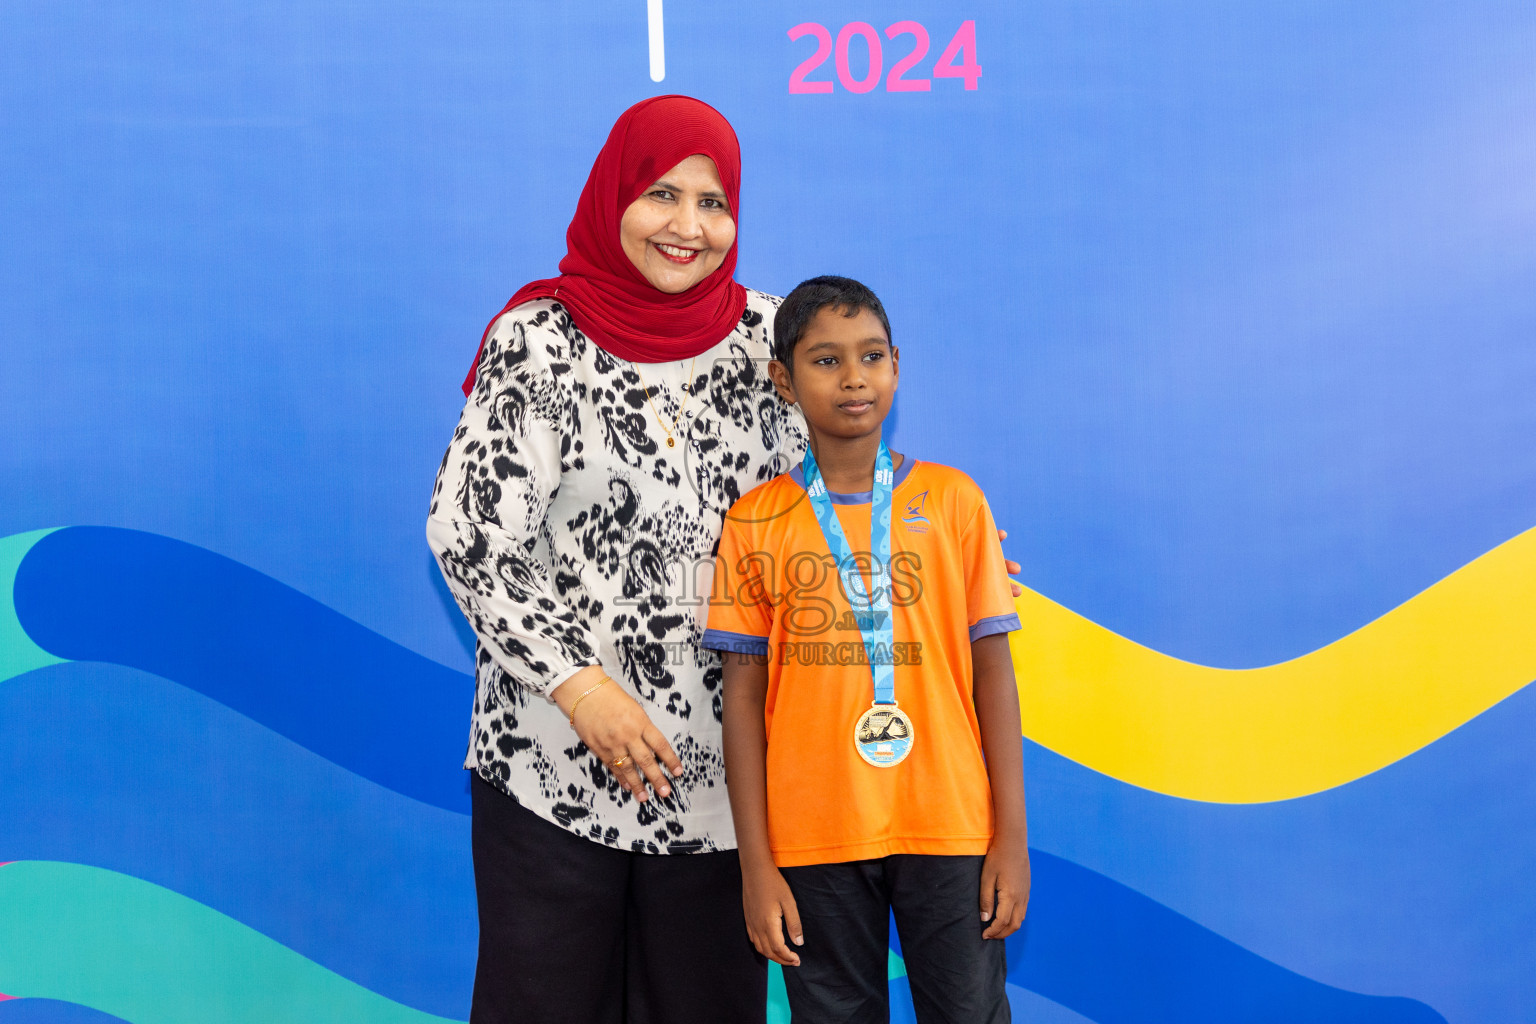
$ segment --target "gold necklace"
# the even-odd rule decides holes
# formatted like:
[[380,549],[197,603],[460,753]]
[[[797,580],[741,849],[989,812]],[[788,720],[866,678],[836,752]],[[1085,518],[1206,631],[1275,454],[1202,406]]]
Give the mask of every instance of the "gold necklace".
[[666,434],[666,445],[669,449],[675,447],[676,442],[673,436],[673,432],[692,394],[696,356],[690,365],[687,383],[683,385],[685,397],[673,419],[670,428],[665,422],[660,415],[655,406],[651,391],[639,367],[639,363],[634,364],[637,375],[640,379],[653,415]]

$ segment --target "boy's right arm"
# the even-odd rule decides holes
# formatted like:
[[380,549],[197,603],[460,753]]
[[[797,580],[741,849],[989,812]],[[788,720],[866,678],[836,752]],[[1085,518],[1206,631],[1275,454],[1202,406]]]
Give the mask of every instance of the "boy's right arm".
[[723,705],[724,750],[729,794],[741,863],[745,919],[751,940],[761,954],[785,966],[799,966],[799,957],[785,940],[785,929],[794,945],[803,945],[803,934],[794,897],[771,855],[767,826],[765,704],[768,681],[766,657],[724,652]]

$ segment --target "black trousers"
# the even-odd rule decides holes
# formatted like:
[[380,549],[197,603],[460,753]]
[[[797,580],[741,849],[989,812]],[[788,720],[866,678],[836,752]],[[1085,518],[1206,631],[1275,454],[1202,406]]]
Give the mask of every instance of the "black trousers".
[[472,841],[480,928],[479,951],[470,1024],[764,1024],[767,993],[766,963],[750,945],[743,918],[739,862],[736,852],[649,856],[617,850],[578,837],[532,813],[477,776],[472,783]]
[[1003,940],[984,940],[978,902],[983,856],[894,855],[880,859],[781,869],[794,896],[804,932],[800,966],[783,969],[794,1024],[888,1024],[887,957],[889,919],[894,913],[918,1024],[1007,1024],[1012,1018],[1005,991],[1006,965]]

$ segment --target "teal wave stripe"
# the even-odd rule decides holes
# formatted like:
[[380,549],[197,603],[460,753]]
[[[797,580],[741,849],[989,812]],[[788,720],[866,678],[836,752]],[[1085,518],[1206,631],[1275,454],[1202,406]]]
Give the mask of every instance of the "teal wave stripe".
[[[791,1016],[781,966],[774,962],[769,962],[769,988],[767,1012],[767,1024],[790,1024]],[[888,985],[906,977],[907,973],[903,958],[893,950],[888,950]],[[901,1001],[893,992],[892,1006],[899,1006]]]
[[347,980],[243,924],[170,890],[112,871],[76,864],[46,861],[22,861],[0,866],[0,991],[12,997],[62,1000],[78,1004],[139,1024],[307,1024],[336,1021],[360,1024],[449,1024],[450,1020],[404,1006]]
[[23,628],[17,616],[14,600],[14,585],[17,572],[22,561],[35,544],[57,528],[36,530],[0,538],[0,682],[35,669],[61,663],[65,660],[48,653],[34,643]]
[[766,1024],[791,1024],[791,1017],[783,975],[783,969],[778,963],[769,961],[769,972],[768,997],[766,1017]]

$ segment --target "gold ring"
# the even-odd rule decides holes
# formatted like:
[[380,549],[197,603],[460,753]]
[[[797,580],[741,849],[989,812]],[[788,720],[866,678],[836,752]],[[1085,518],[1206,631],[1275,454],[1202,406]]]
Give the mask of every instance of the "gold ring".
[[612,767],[616,769],[620,769],[624,767],[624,765],[630,761],[630,757],[626,754],[618,757],[611,762]]

